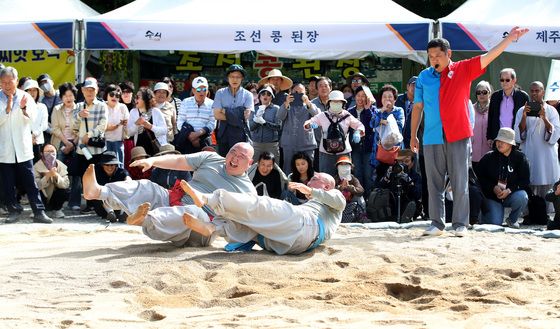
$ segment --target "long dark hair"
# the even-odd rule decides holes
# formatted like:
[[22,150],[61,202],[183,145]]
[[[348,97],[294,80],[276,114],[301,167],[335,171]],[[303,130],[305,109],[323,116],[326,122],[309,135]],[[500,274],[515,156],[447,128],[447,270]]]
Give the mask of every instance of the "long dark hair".
[[304,183],[301,180],[301,176],[296,166],[296,160],[301,159],[305,160],[308,164],[307,175],[308,180],[312,178],[314,176],[313,161],[306,152],[298,152],[293,155],[291,162],[291,171],[292,169],[291,180],[294,182],[300,182]]
[[147,111],[151,109],[151,108],[155,106],[154,92],[149,88],[147,87],[143,87],[139,88],[138,92],[140,92],[142,97],[141,97],[143,101]]

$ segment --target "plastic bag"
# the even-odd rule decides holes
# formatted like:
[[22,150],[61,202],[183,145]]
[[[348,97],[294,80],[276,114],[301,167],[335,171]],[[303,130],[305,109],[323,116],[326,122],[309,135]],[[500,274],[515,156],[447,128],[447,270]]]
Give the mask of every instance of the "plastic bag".
[[403,140],[403,137],[399,130],[398,125],[396,120],[392,114],[391,114],[386,118],[387,124],[380,127],[380,143],[382,147],[386,150],[391,150],[394,146],[398,146]]

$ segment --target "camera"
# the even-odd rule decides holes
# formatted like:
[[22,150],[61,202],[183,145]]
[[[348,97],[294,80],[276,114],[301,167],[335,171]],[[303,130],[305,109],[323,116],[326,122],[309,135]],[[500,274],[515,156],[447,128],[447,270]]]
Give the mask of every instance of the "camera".
[[410,198],[409,193],[411,189],[414,185],[413,181],[408,174],[408,166],[404,164],[399,162],[395,162],[392,166],[389,167],[385,176],[384,179],[385,180],[384,185],[389,189],[396,211],[397,216],[396,218],[398,223],[402,222],[401,221],[401,199],[405,198],[404,199],[405,204],[409,203]]
[[528,101],[527,106],[530,107],[530,111],[527,114],[527,116],[538,117],[541,109],[541,103],[537,102],[529,102]]
[[393,187],[397,187],[397,185],[403,186],[411,181],[410,177],[408,175],[408,167],[402,163],[396,162],[389,169],[387,173],[388,177],[387,178],[390,183],[392,191]]

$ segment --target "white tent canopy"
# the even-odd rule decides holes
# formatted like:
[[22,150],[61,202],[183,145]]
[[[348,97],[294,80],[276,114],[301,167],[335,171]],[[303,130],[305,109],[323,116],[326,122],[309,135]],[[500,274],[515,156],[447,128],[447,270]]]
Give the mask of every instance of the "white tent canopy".
[[360,58],[374,52],[380,55],[405,57],[425,62],[425,47],[431,36],[433,21],[419,16],[407,10],[390,0],[355,0],[350,6],[334,0],[285,0],[281,2],[269,0],[256,1],[252,0],[170,0],[163,2],[156,0],[138,0],[103,15],[86,19],[86,49],[176,50],[209,52],[236,53],[255,50],[268,55],[291,58],[330,59]]
[[98,15],[98,13],[78,0],[28,0],[22,1],[0,0],[0,6],[2,14],[2,19],[0,23],[0,50],[28,50],[41,49],[45,50],[62,49],[74,49],[75,21],[86,17]]
[[513,26],[528,27],[530,32],[519,40],[508,47],[506,51],[514,53],[550,57],[560,57],[560,22],[557,17],[560,10],[560,1],[540,0],[529,1],[525,0],[468,0],[451,14],[439,20],[442,37],[450,41],[452,50],[486,51],[497,44],[510,31]]

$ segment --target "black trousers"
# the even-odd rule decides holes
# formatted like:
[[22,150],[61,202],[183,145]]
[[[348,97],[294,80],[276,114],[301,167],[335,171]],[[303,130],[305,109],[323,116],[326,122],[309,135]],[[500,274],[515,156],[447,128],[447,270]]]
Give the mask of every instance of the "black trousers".
[[65,202],[68,200],[69,194],[69,190],[67,189],[55,189],[49,201],[47,198],[43,193],[44,192],[40,192],[41,198],[47,210],[60,210]]
[[[100,217],[104,219],[106,219],[108,213],[107,212],[103,205],[103,201],[97,200],[89,200],[87,205],[91,205],[94,209],[95,213]],[[122,212],[119,210],[117,210],[116,209],[115,214],[119,215]]]
[[16,193],[16,186],[21,186],[27,195],[31,207],[34,213],[45,210],[45,207],[40,197],[40,194],[33,175],[33,160],[29,160],[21,163],[0,163],[0,172],[3,177],[2,187],[8,211],[15,212],[17,208]]

